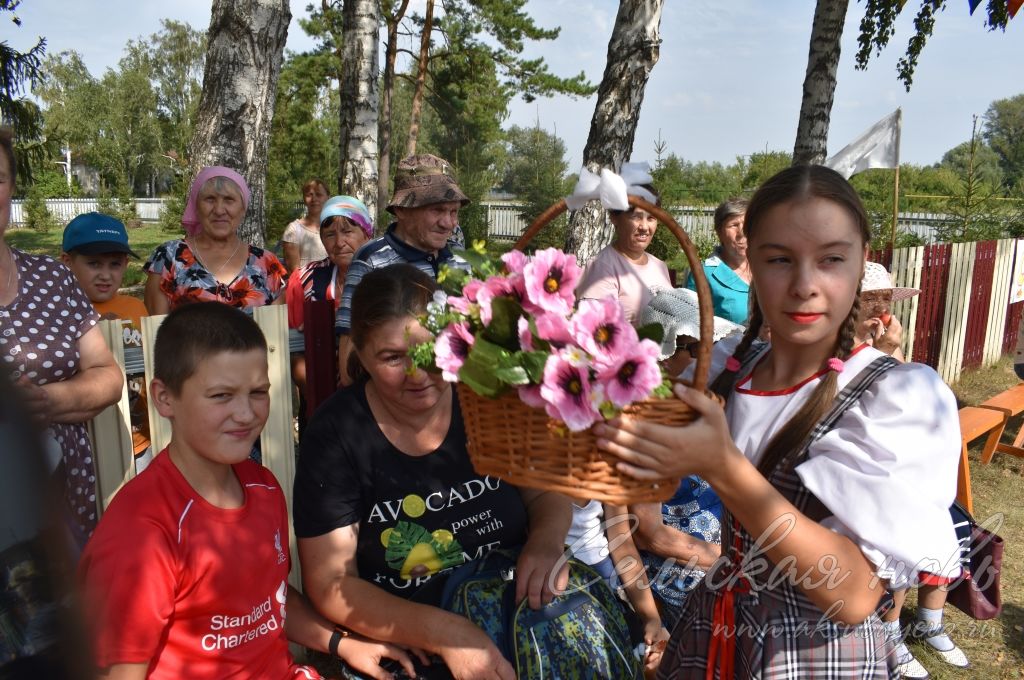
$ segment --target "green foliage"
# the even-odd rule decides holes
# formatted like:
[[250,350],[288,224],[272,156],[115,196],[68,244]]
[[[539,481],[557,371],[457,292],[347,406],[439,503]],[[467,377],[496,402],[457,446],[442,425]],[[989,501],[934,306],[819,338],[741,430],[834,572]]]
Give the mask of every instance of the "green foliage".
[[718,162],[710,163],[702,161],[693,163],[671,153],[652,171],[654,184],[661,196],[663,205],[670,206],[693,205],[716,205],[728,198],[743,193],[744,166],[740,164],[725,166]]
[[[513,126],[505,132],[505,154],[504,169],[500,186],[504,191],[515,196],[524,206],[521,217],[529,223],[549,207],[572,190],[571,183],[567,176],[568,166],[565,144],[559,137],[536,126],[532,128]],[[563,214],[546,226],[530,245],[532,249],[559,247],[565,242],[565,234],[568,224],[567,216]]]
[[1005,190],[1014,192],[1019,195],[1024,194],[1024,94],[1013,97],[995,101],[990,106],[985,115],[985,121],[982,134],[988,146],[996,157],[1003,174],[1002,185]]
[[45,196],[42,190],[33,185],[27,193],[23,208],[26,226],[38,232],[47,232],[51,230],[63,228],[60,221],[48,211],[45,201]]
[[130,228],[140,224],[136,203],[132,195],[123,192],[116,195],[104,190],[97,195],[97,211],[116,218]]
[[37,195],[41,195],[44,198],[74,198],[79,196],[80,191],[78,186],[74,181],[69,189],[65,174],[48,169],[35,173],[32,182],[32,187]]
[[[27,86],[35,88],[39,81],[41,61],[45,54],[46,40],[40,36],[34,46],[26,52],[21,52],[11,47],[6,40],[0,41],[0,123],[13,128],[15,139],[14,149],[17,172],[26,186],[32,180],[33,166],[40,167],[52,146],[46,142],[42,127],[42,115],[38,105],[23,96]],[[12,21],[17,27],[22,24],[15,12],[21,0],[1,0],[0,12],[10,12]]]
[[[872,54],[878,55],[888,44],[895,31],[895,22],[907,0],[865,0],[865,14],[861,21],[858,39],[859,49],[856,55],[856,67],[861,70],[866,69]],[[910,37],[905,54],[897,62],[897,77],[909,93],[918,60],[926,42],[933,32],[936,15],[945,9],[946,0],[922,0],[914,21],[914,34]],[[1008,19],[1006,0],[988,0],[984,24],[988,30],[1005,30]]]

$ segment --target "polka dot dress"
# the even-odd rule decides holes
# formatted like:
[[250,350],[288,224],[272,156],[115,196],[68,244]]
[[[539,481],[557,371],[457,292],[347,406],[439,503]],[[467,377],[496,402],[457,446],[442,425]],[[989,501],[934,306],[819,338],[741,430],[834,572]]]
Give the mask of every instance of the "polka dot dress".
[[[0,358],[16,379],[23,375],[37,385],[66,380],[77,373],[79,361],[78,340],[98,322],[98,315],[68,269],[49,257],[24,253],[12,248],[18,267],[19,286],[17,296],[11,304],[0,308]],[[47,434],[60,447],[65,473],[65,496],[72,519],[83,538],[90,535],[96,523],[96,483],[94,462],[85,424],[55,424],[48,428]]]

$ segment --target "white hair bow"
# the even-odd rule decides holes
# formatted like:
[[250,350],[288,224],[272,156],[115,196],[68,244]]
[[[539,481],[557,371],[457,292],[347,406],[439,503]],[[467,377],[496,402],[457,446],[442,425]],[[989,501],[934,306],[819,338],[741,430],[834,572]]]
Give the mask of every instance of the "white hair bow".
[[572,195],[565,198],[567,206],[570,210],[579,210],[590,200],[599,199],[603,207],[610,210],[629,210],[628,195],[634,195],[653,203],[657,200],[655,196],[641,185],[651,184],[650,165],[646,162],[623,164],[619,175],[604,167],[598,175],[583,167]]

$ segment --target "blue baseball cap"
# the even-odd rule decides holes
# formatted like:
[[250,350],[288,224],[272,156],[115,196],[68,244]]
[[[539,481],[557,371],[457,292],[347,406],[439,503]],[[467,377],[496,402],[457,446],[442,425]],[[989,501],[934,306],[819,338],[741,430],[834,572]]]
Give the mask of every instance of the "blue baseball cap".
[[139,256],[130,249],[126,228],[121,221],[113,217],[96,212],[90,212],[75,216],[64,229],[62,249],[67,253],[73,252],[89,255],[112,253],[126,253],[138,258]]

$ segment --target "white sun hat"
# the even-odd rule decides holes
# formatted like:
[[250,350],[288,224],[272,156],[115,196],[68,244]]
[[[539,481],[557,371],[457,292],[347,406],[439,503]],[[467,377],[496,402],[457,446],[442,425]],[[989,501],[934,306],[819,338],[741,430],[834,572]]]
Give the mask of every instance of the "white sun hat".
[[[657,292],[642,312],[640,325],[659,323],[665,329],[661,345],[661,359],[668,358],[676,352],[676,337],[685,336],[700,339],[698,298],[696,292],[685,288],[663,289]],[[713,330],[713,341],[744,331],[745,327],[715,315]]]
[[892,289],[893,293],[893,302],[910,298],[921,293],[920,289],[894,286],[890,275],[883,265],[873,262],[866,262],[864,274],[861,285],[861,292]]

